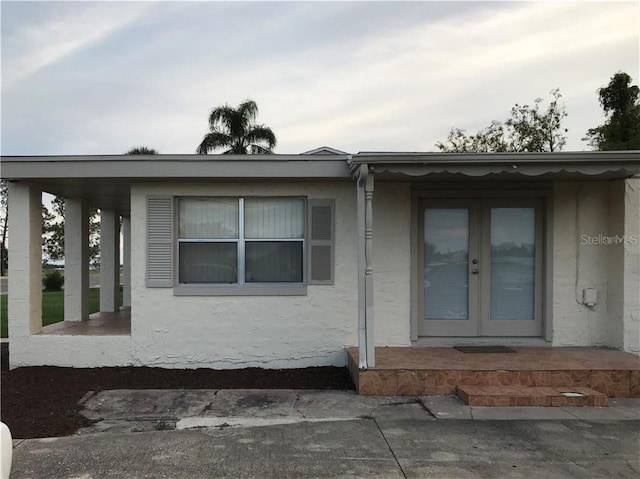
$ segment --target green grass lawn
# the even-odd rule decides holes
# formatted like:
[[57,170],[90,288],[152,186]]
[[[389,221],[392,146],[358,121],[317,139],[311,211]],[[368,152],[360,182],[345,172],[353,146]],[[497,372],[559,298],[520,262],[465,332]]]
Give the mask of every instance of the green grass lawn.
[[[56,291],[54,292],[42,292],[42,317],[44,326],[63,321],[64,317],[64,291]],[[8,337],[8,319],[7,315],[8,295],[0,295],[0,337],[4,338]],[[89,306],[90,314],[99,311],[99,299],[100,291],[98,288],[90,289],[90,297]]]

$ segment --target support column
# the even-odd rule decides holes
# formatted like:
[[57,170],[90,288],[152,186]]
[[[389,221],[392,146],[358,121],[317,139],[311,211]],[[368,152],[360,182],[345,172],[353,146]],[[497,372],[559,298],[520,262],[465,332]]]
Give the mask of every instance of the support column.
[[64,300],[64,321],[70,321],[88,320],[89,316],[89,206],[83,199],[65,199],[65,206],[65,277]]
[[10,250],[8,289],[8,319],[9,337],[26,336],[39,333],[42,328],[42,193],[40,189],[26,183],[9,182],[8,187],[9,241],[8,245]]
[[372,247],[373,233],[372,225],[373,215],[372,205],[373,195],[373,173],[369,171],[368,165],[361,165],[358,176],[357,189],[358,242],[357,246],[358,256],[358,335],[359,357],[359,369],[366,369],[375,366],[374,310],[373,295],[373,276],[372,257],[373,251]]
[[122,223],[123,251],[123,306],[130,307],[131,305],[131,257],[130,253],[131,249],[131,218],[124,217]]
[[119,249],[120,236],[119,231],[119,217],[114,210],[101,210],[100,245],[100,312],[115,312],[119,310],[119,280],[120,272]]
[[361,165],[356,185],[357,187],[357,253],[358,275],[358,340],[359,362],[359,369],[367,369],[366,324],[366,308],[365,267],[366,269],[365,258],[365,180],[368,173],[367,165]]
[[370,170],[365,183],[365,278],[366,302],[365,307],[366,315],[367,357],[368,367],[375,367],[375,347],[374,324],[373,263],[373,200],[374,178],[373,171]]

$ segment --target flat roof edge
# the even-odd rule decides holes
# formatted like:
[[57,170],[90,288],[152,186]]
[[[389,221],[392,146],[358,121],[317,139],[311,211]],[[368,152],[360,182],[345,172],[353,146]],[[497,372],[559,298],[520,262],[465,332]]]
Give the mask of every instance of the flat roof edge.
[[286,154],[256,155],[209,155],[187,154],[160,154],[156,155],[6,155],[0,156],[0,162],[12,161],[27,162],[72,162],[101,161],[105,162],[122,161],[128,162],[132,161],[171,162],[187,162],[212,163],[233,161],[250,162],[318,162],[322,161],[333,162],[346,160],[352,156],[347,154],[339,155]]
[[640,161],[640,150],[620,150],[618,151],[573,151],[551,152],[516,152],[482,153],[405,152],[360,152],[353,156],[350,161],[357,164],[368,163],[466,163],[472,162],[477,163],[481,162],[488,163],[509,163],[580,162],[592,162],[612,160],[621,161]]

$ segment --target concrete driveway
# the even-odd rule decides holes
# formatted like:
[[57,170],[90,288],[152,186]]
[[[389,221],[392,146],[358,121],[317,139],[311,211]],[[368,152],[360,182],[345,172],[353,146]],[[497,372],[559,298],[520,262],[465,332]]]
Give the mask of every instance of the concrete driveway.
[[16,441],[12,478],[42,477],[53,478],[205,478],[216,477],[255,478],[345,477],[416,478],[636,478],[640,477],[640,403],[637,399],[611,401],[610,408],[469,408],[454,397],[399,398],[364,397],[341,391],[262,391],[254,390],[184,391],[104,391],[84,398],[85,414],[98,422],[72,437]]

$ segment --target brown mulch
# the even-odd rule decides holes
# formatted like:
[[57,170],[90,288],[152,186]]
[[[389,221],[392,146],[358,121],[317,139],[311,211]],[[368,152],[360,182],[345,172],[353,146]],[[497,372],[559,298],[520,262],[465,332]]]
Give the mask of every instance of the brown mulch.
[[89,426],[91,422],[79,414],[80,407],[77,402],[89,391],[116,389],[324,389],[349,390],[354,388],[346,368],[332,367],[316,367],[296,369],[273,370],[256,368],[249,368],[237,370],[218,370],[206,369],[184,370],[141,367],[120,367],[87,369],[51,367],[26,367],[13,370],[3,369],[0,374],[1,396],[0,408],[2,421],[8,425],[14,438],[32,438],[71,435],[81,427]]

